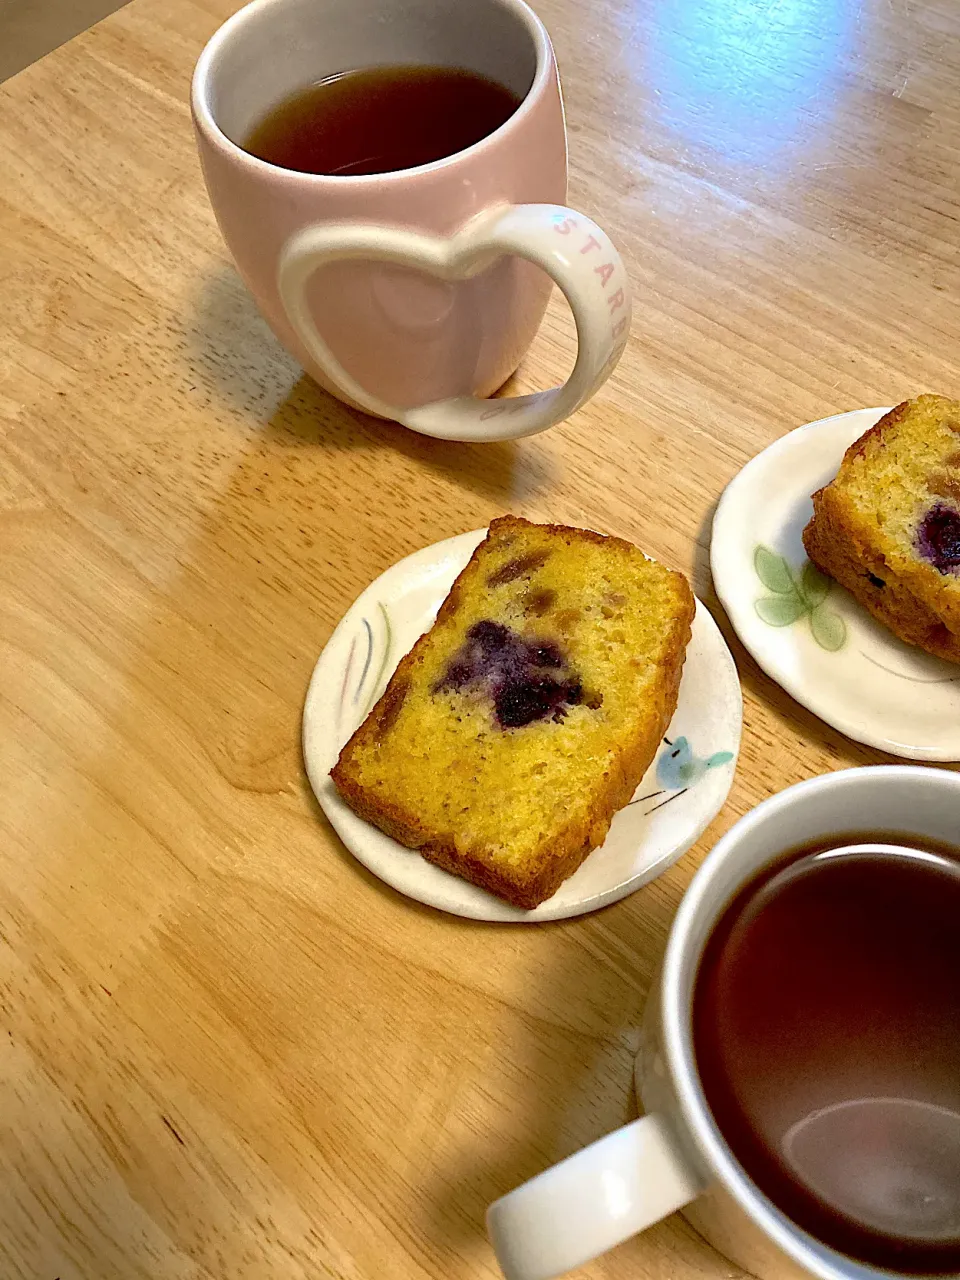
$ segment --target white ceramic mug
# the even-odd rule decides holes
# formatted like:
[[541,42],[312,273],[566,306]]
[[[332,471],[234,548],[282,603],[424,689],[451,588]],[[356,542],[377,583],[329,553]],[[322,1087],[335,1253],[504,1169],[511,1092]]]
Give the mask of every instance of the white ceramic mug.
[[691,1033],[691,1005],[698,960],[719,916],[741,887],[780,851],[855,830],[889,831],[960,845],[960,774],[910,766],[879,766],[836,772],[795,785],[765,801],[739,821],[715,846],[690,884],[673,923],[660,975],[651,992],[644,1021],[644,1043],[636,1067],[636,1085],[645,1115],[557,1165],[495,1202],[487,1213],[490,1236],[507,1280],[548,1280],[578,1266],[678,1209],[719,1251],[762,1280],[783,1280],[812,1275],[825,1280],[891,1280],[893,1273],[857,1262],[831,1249],[795,1225],[753,1183],[730,1150],[707,1105],[697,1072]]
[[[531,435],[569,416],[593,394],[619,360],[630,326],[630,289],[621,259],[606,234],[586,216],[566,208],[566,135],[555,57],[545,27],[521,0],[256,0],[227,21],[206,45],[193,76],[192,107],[204,177],[221,230],[247,284],[276,335],[324,387],[354,406],[433,436],[476,441]],[[321,176],[273,166],[242,150],[251,129],[272,107],[311,83],[346,70],[393,64],[460,66],[501,82],[522,101],[510,119],[476,144],[431,164],[370,176]],[[564,385],[519,398],[487,400],[517,368],[543,317],[553,280],[566,293],[576,323],[579,353]]]

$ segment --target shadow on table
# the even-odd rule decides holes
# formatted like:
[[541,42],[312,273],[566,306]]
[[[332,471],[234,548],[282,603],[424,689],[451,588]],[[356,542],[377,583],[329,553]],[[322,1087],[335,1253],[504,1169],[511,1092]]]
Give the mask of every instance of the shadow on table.
[[[483,1124],[465,1131],[461,1125],[459,1140],[439,1141],[436,1161],[422,1188],[424,1232],[445,1252],[450,1277],[498,1274],[485,1235],[485,1211],[491,1202],[523,1182],[636,1117],[638,1112],[632,1079],[644,1002],[672,917],[675,900],[661,885],[645,889],[629,901],[582,920],[530,927],[520,945],[530,965],[530,980],[521,993],[522,1006],[505,1010],[500,1020],[500,1037],[483,1068]],[[702,1261],[704,1273],[716,1274],[716,1254],[680,1217],[674,1217],[619,1247],[614,1275],[686,1275]],[[502,948],[496,935],[490,941],[491,957]],[[743,1273],[727,1264],[724,1274],[733,1279]],[[497,926],[494,935],[513,926]]]
[[[445,1154],[423,1185],[424,1230],[456,1260],[480,1259],[486,1252],[484,1214],[491,1201],[637,1115],[631,1075],[645,993],[644,965],[621,957],[610,966],[597,953],[597,940],[604,935],[607,912],[591,920],[533,926],[491,926],[490,950],[492,958],[505,951],[504,930],[522,928],[518,949],[529,976],[516,996],[518,1004],[501,1010],[493,1044],[484,1067],[484,1125],[441,1146]],[[506,978],[505,989],[516,989],[516,982]]]
[[[262,448],[295,449],[314,452],[319,477],[347,451],[370,467],[372,481],[381,467],[385,475],[396,474],[397,464],[433,474],[438,481],[461,485],[483,500],[509,504],[536,494],[547,486],[551,478],[547,459],[521,440],[476,444],[432,439],[353,409],[335,399],[302,371],[276,340],[234,271],[228,265],[201,281],[181,339],[185,361],[202,376],[208,396],[231,410],[264,422],[264,407],[276,403],[259,434]],[[284,385],[289,389],[277,404],[278,393]]]

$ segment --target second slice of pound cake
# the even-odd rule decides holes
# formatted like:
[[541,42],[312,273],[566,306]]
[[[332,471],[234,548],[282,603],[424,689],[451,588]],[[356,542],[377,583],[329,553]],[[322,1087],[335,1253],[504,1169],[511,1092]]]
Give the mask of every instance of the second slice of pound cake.
[[847,449],[836,479],[813,495],[814,515],[802,537],[811,561],[846,587],[876,618],[903,640],[953,662],[960,662],[960,402],[937,395],[924,395],[898,405]]
[[623,540],[573,528],[538,525],[510,516],[495,520],[441,607],[434,625],[401,662],[376,706],[343,750],[331,776],[344,800],[361,816],[425,858],[523,908],[532,908],[551,896],[605,838],[613,815],[626,804],[653,758],[674,711],[696,602],[683,574],[666,569]]

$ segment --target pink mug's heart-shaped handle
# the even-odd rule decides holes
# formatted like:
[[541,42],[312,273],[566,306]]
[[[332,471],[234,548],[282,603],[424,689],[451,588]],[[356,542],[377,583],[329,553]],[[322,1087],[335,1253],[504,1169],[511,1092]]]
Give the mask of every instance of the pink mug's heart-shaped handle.
[[[631,292],[621,258],[606,234],[589,218],[563,207],[551,205],[503,206],[472,220],[451,237],[443,238],[395,227],[359,222],[313,224],[292,236],[281,252],[277,284],[288,318],[305,347],[333,385],[356,404],[374,414],[397,421],[421,433],[440,438],[475,441],[503,440],[535,434],[570,416],[596,391],[618,362],[630,330]],[[394,407],[367,393],[340,365],[318,331],[307,302],[306,285],[317,268],[335,261],[363,258],[418,268],[446,280],[470,279],[505,253],[527,258],[547,272],[568,298],[579,338],[577,359],[568,380],[561,386],[521,397],[484,400],[467,395],[407,409]]]

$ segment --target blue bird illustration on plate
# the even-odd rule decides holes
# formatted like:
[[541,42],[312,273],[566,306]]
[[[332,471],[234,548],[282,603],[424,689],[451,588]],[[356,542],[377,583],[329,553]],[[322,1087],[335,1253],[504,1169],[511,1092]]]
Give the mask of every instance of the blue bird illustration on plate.
[[664,738],[665,745],[657,760],[657,781],[667,789],[684,788],[690,787],[700,780],[710,769],[726,763],[733,759],[733,754],[729,751],[718,751],[706,758],[700,758],[695,755],[689,741],[684,735],[670,742]]
[[[657,759],[656,774],[660,789],[635,798],[630,805],[652,800],[658,801],[644,812],[646,816],[683,795],[712,769],[728,763],[735,757],[731,751],[717,751],[707,757],[697,757],[685,735],[672,740],[663,738],[664,746]],[[673,793],[660,800],[668,790]]]

